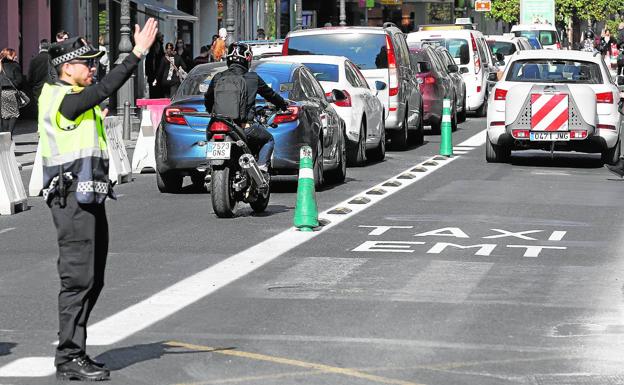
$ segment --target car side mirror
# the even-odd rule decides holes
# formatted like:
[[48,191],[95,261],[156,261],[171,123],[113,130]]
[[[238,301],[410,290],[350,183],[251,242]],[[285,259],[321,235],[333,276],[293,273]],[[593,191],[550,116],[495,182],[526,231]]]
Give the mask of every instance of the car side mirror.
[[428,62],[418,62],[418,72],[420,73],[427,72],[431,71],[431,64]]
[[495,72],[489,72],[487,80],[490,81],[497,81],[498,79],[497,73]]
[[624,75],[617,75],[616,78],[616,84],[619,86],[624,86]]
[[375,81],[375,88],[377,91],[381,91],[385,89],[386,89],[387,86],[385,82],[379,81]]
[[458,72],[459,68],[458,65],[454,64],[449,64],[447,67],[449,72],[452,73],[454,73]]
[[330,94],[331,95],[326,96],[326,98],[327,102],[332,103],[333,103],[346,100],[347,98],[346,94],[342,91],[337,89],[333,89]]
[[469,73],[469,69],[466,67],[460,67],[459,71],[461,74],[465,74]]

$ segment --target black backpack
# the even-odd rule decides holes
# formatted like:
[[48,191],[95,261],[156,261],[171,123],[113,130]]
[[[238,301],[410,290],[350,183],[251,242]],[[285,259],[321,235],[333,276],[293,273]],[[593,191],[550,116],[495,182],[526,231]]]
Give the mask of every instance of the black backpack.
[[220,74],[222,75],[216,78],[214,88],[214,102],[212,110],[213,113],[226,116],[239,121],[247,121],[247,86],[244,77],[231,71],[227,70]]

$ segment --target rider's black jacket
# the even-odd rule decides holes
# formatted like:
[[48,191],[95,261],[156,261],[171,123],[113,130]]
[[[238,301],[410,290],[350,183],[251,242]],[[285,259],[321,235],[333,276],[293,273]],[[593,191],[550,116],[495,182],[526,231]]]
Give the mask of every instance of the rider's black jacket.
[[286,110],[288,106],[287,102],[269,86],[264,81],[257,73],[248,71],[245,67],[236,63],[232,63],[226,71],[216,74],[212,80],[204,96],[206,109],[207,112],[212,112],[215,97],[214,92],[214,85],[219,77],[223,76],[224,72],[229,71],[237,75],[243,76],[245,80],[247,89],[247,111],[246,109],[247,122],[253,121],[254,116],[254,112],[253,108],[255,104],[256,93],[260,95],[265,99],[281,109]]

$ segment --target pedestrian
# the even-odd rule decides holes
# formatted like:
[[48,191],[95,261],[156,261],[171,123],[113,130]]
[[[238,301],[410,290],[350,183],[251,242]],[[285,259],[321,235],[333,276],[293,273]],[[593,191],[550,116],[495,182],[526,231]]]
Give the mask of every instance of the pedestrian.
[[16,58],[16,51],[11,48],[5,48],[0,53],[0,132],[10,132],[12,137],[14,131],[16,122],[19,115],[19,109],[17,99],[17,94],[24,82],[21,68]]
[[220,61],[225,58],[226,50],[226,45],[227,31],[225,28],[221,28],[218,33],[218,37],[213,46],[213,56],[215,61]]
[[618,43],[618,47],[617,66],[617,71],[616,75],[624,75],[624,41]]
[[267,40],[265,30],[262,28],[258,28],[257,31],[257,39],[260,40]]
[[161,87],[164,93],[164,97],[170,98],[174,96],[181,82],[186,77],[186,72],[184,68],[184,63],[181,57],[177,53],[173,44],[170,42],[165,45],[165,55],[161,62],[157,73],[156,80]]
[[57,43],[62,42],[70,38],[69,34],[65,31],[63,30],[59,30],[61,31],[57,32],[56,37],[55,35],[56,41]]
[[191,52],[187,49],[185,44],[183,40],[179,38],[176,42],[176,47],[175,49],[178,56],[183,60],[185,69],[190,70],[193,66],[193,58]]
[[41,39],[39,46],[39,52],[30,62],[28,70],[28,81],[35,103],[37,103],[44,83],[48,82],[52,82],[55,80],[52,75],[52,72],[55,71],[52,66],[50,61],[50,57],[48,52],[50,45],[49,41],[46,39]]
[[582,51],[589,52],[595,52],[594,39],[594,33],[591,29],[587,29],[584,34],[584,38],[582,42],[581,41],[581,46],[580,50]]
[[100,57],[99,62],[97,74],[97,79],[101,79],[109,72],[110,68],[110,61],[107,48],[105,42],[105,35],[100,35],[98,39],[98,49],[103,52],[103,55]]
[[206,46],[202,46],[200,49],[200,55],[193,60],[194,67],[195,66],[202,64],[208,63],[211,61],[209,56],[210,52],[210,49]]
[[624,22],[620,22],[618,26],[618,30],[617,37],[618,44],[623,43],[624,43]]
[[164,47],[164,37],[162,33],[158,32],[156,39],[145,59],[145,71],[149,88],[149,97],[153,99],[158,98],[164,98],[164,91],[157,80],[157,75],[160,64],[165,56]]
[[215,59],[214,52],[215,44],[219,37],[220,36],[216,34],[212,36],[212,41],[210,45],[210,50],[209,54],[210,60],[212,62],[218,61],[216,60]]
[[108,247],[108,226],[105,207],[105,198],[114,196],[108,174],[109,165],[106,134],[103,125],[103,114],[99,104],[118,90],[132,75],[156,37],[157,22],[151,17],[142,29],[136,24],[134,35],[135,46],[127,57],[96,85],[92,83],[97,63],[103,52],[91,46],[81,37],[72,38],[51,46],[49,53],[59,75],[59,80],[53,84],[45,83],[40,96],[41,105],[46,107],[39,109],[39,130],[43,170],[44,199],[50,208],[57,235],[59,254],[57,265],[61,286],[58,298],[59,328],[55,359],[57,380],[108,380],[111,372],[105,366],[92,360],[86,353],[87,326],[90,314],[104,285],[104,276]]

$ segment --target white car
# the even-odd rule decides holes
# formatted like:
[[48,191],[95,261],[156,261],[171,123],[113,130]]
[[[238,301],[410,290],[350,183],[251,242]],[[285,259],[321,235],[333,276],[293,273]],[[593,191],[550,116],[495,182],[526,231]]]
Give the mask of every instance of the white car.
[[342,90],[346,96],[346,100],[333,103],[334,108],[338,114],[345,122],[348,141],[347,146],[347,159],[349,165],[363,165],[367,160],[366,150],[381,149],[383,151],[375,151],[378,155],[376,160],[381,160],[385,155],[385,132],[383,118],[383,105],[377,96],[378,92],[386,88],[386,84],[380,81],[376,82],[377,90],[371,90],[365,78],[355,64],[345,57],[317,55],[293,55],[269,58],[272,61],[284,61],[302,63],[311,71],[322,86],[328,96],[335,89]]
[[511,57],[515,52],[523,50],[532,50],[533,48],[530,44],[527,38],[523,37],[496,35],[490,35],[485,37],[488,45],[493,53],[499,60],[498,54],[502,55],[503,63],[499,61],[498,66],[501,71],[504,71]]
[[553,25],[545,23],[538,23],[534,24],[520,24],[512,26],[511,32],[514,36],[519,37],[536,38],[541,44],[543,49],[556,50],[561,50],[562,48],[559,36],[557,30]]
[[478,116],[484,116],[487,110],[488,78],[491,71],[499,71],[493,64],[492,55],[482,33],[476,30],[459,28],[451,29],[425,29],[407,34],[407,43],[424,42],[434,45],[444,46],[453,57],[466,84],[466,106],[468,111],[476,111]]
[[601,56],[586,52],[562,50],[533,50],[519,52],[513,55],[501,80],[497,83],[490,96],[487,118],[486,161],[491,162],[508,162],[512,150],[542,149],[551,152],[555,150],[601,153],[603,162],[609,164],[617,162],[620,155],[620,133],[622,117],[619,107],[620,93]]

